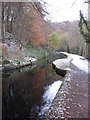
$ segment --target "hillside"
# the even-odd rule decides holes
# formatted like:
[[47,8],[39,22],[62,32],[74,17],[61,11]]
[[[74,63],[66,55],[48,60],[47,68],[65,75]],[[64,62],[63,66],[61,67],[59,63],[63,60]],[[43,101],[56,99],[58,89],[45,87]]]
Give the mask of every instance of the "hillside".
[[[12,63],[17,64],[23,64],[23,62],[27,62],[30,58],[40,59],[46,56],[47,52],[46,47],[46,39],[49,34],[53,31],[53,28],[44,20],[44,16],[42,16],[42,14],[38,9],[38,8],[34,2],[26,3],[19,3],[10,2],[6,3],[2,3],[2,43],[0,43],[0,48],[2,52],[3,58],[3,63],[6,64]],[[39,5],[40,9],[42,7],[40,3]],[[27,57],[27,61],[25,60]],[[1,58],[0,61],[2,61]]]
[[[28,44],[34,46],[39,46],[40,44],[43,45],[45,44],[46,40],[45,40],[48,34],[50,34],[53,30],[47,23],[41,15],[34,3],[30,3],[32,2],[28,3],[8,3],[7,5],[8,9],[6,14],[7,17],[8,13],[11,18],[11,20],[8,20],[8,24],[6,19],[5,21],[5,31],[10,33],[14,35],[18,40],[17,42],[26,45],[24,44]],[[11,14],[13,10],[13,17]]]
[[[55,40],[54,46],[57,42],[57,46],[59,46],[57,50],[60,51],[64,51],[72,53],[76,53],[80,55],[84,55],[85,53],[84,47],[85,47],[84,41],[83,41],[78,29],[78,21],[70,22],[68,21],[60,23],[52,23],[49,21],[45,21],[44,18],[42,6],[39,2],[37,6],[34,2],[26,3],[16,3],[12,2],[10,3],[2,3],[2,40],[3,44],[1,44],[1,48],[4,49],[3,52],[3,58],[8,60],[12,60],[12,63],[14,59],[18,59],[18,61],[23,61],[21,60],[25,58],[24,57],[33,57],[37,59],[41,59],[43,56],[44,58],[48,51],[49,53],[50,51],[50,47],[47,43],[47,39],[49,35],[53,34],[53,32],[58,33],[59,42]],[[56,36],[57,38],[57,34],[55,34]],[[51,41],[52,42],[48,44],[50,44],[53,42]],[[42,52],[43,50],[43,54]]]
[[67,51],[67,46],[69,50],[69,52],[74,53],[76,53],[80,55],[84,55],[85,53],[84,54],[85,50],[85,43],[79,31],[78,24],[79,21],[70,22],[68,21],[64,21],[66,22],[56,23],[51,23],[51,25],[54,29],[56,33],[57,32],[62,38],[62,42],[60,44],[60,51]]

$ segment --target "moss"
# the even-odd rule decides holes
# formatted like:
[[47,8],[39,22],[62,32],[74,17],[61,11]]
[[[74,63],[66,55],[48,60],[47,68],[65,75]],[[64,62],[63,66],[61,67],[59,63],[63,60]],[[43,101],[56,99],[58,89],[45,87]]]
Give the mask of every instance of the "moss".
[[2,62],[2,64],[10,64],[10,61],[6,59],[5,58]]
[[18,60],[17,59],[17,64],[20,65],[20,61]]
[[18,65],[20,65],[20,61],[18,60],[14,60],[14,62]]
[[57,76],[56,72],[54,71],[55,69],[54,70],[52,65],[53,64],[49,65],[47,71],[50,75],[54,77]]

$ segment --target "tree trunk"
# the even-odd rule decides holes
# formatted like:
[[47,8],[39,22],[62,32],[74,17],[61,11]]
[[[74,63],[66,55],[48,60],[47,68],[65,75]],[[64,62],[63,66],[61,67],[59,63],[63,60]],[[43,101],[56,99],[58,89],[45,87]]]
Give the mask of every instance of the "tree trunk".
[[[90,0],[87,1],[89,1],[88,6],[88,19],[90,25]],[[90,44],[89,42],[87,46],[88,46],[87,50],[88,48],[88,57],[90,60]],[[90,26],[89,27],[90,29]],[[89,37],[89,39],[90,39],[90,38]]]
[[1,12],[2,10],[1,14],[2,12],[1,17],[1,30],[2,42],[6,41],[5,40],[5,35],[4,37],[5,29],[4,24],[5,26],[4,21],[4,2],[2,2],[2,8]]
[[69,45],[67,45],[67,52],[70,53]]
[[87,43],[86,46],[86,56],[89,60],[90,58],[90,43]]
[[6,15],[7,13],[6,21],[5,25],[6,24],[5,30],[6,32],[10,32],[10,20],[9,19],[11,10],[10,5],[8,2],[7,7],[8,7],[7,11]]
[[1,21],[2,15],[2,2],[0,2],[0,43],[2,38],[1,32],[2,33],[1,27],[2,29],[2,23],[1,25],[2,19]]

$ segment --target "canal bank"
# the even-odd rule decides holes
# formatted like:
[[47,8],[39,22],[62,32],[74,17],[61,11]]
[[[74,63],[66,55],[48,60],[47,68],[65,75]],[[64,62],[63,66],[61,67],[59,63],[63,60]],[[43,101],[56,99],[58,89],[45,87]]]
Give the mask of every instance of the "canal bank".
[[[48,120],[48,119],[65,118],[76,118],[87,117],[87,94],[88,96],[87,89],[88,89],[87,82],[88,73],[87,68],[84,68],[87,64],[87,60],[79,56],[76,56],[80,58],[79,61],[80,64],[78,65],[77,59],[74,58],[70,64],[70,72],[67,73],[65,77],[61,77],[60,75],[56,74],[55,70],[53,70],[52,66],[52,62],[58,59],[60,59],[60,55],[57,56],[49,56],[49,58],[45,58],[40,60],[36,66],[32,69],[30,66],[24,67],[20,69],[6,73],[3,73],[2,78],[2,102],[3,100],[2,108],[3,118],[30,118],[35,119],[37,120],[41,118],[44,119],[44,118]],[[74,108],[78,112],[74,113]],[[62,56],[61,59],[63,58]],[[82,64],[81,66],[79,65]]]
[[67,118],[76,119],[81,118],[85,119],[86,118],[88,119],[90,117],[88,113],[89,113],[89,109],[88,106],[89,102],[88,97],[88,76],[90,73],[88,66],[89,67],[90,67],[90,63],[87,59],[83,59],[81,56],[75,55],[70,55],[74,58],[73,59],[70,65],[70,73],[67,74],[65,78],[62,86],[59,90],[49,109],[47,113],[46,114],[46,118],[47,120],[52,119],[59,119],[63,118],[63,119]]

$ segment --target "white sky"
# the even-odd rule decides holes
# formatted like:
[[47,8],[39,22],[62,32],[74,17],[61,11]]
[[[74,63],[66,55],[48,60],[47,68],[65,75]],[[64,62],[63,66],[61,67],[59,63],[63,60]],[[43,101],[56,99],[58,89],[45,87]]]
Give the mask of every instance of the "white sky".
[[87,4],[84,3],[84,0],[43,0],[48,4],[47,7],[47,11],[48,11],[50,15],[48,16],[51,16],[47,18],[53,22],[57,22],[68,21],[66,20],[70,21],[79,20],[79,12],[81,9],[86,17],[87,15],[88,8]]

